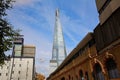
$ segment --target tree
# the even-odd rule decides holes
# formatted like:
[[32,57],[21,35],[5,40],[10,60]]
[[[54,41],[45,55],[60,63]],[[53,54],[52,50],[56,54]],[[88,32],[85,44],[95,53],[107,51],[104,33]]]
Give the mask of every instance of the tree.
[[6,58],[5,52],[11,49],[9,48],[12,48],[13,42],[15,36],[19,35],[19,30],[14,30],[12,25],[7,21],[6,17],[7,15],[6,10],[13,8],[12,7],[12,3],[15,1],[11,0],[0,0],[0,65],[4,64],[4,61]]

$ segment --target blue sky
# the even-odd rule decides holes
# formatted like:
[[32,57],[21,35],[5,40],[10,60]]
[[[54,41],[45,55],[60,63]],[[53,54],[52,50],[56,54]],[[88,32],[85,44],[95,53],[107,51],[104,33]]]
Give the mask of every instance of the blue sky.
[[15,29],[22,29],[21,34],[25,35],[24,36],[25,42],[24,42],[25,44],[34,45],[36,46],[36,71],[45,75],[46,76],[48,76],[49,68],[49,60],[51,59],[52,53],[53,38],[55,21],[55,11],[58,7],[60,11],[60,17],[61,23],[63,30],[64,37],[66,46],[67,54],[69,54],[83,38],[88,32],[92,32],[94,28],[95,28],[99,21],[98,19],[98,15],[96,7],[95,0],[16,0],[16,1],[13,6],[13,9],[9,10],[8,13],[8,19]]

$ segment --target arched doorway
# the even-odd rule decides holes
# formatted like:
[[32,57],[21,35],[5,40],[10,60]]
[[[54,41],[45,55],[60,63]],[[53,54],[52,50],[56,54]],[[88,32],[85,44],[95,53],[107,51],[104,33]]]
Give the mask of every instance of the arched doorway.
[[68,78],[69,76],[69,80],[71,80],[71,76],[69,74]]
[[102,73],[102,69],[99,63],[96,63],[94,67],[94,79],[97,80],[106,80],[104,78],[104,74]]
[[79,72],[80,80],[84,80],[83,71],[81,69]]
[[117,68],[117,64],[115,62],[112,58],[108,58],[110,59],[107,59],[106,63],[106,67],[108,72],[108,75],[110,79],[116,78],[120,78],[120,76],[119,72]]
[[86,80],[89,80],[89,77],[88,72],[85,72],[85,76]]

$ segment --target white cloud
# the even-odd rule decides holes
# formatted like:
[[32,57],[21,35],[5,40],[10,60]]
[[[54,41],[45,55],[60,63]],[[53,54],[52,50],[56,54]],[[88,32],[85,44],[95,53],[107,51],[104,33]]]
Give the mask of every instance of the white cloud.
[[40,2],[42,0],[16,0],[15,3],[16,7],[17,6],[29,5],[34,4],[36,2]]
[[28,4],[33,2],[33,0],[17,0],[16,3],[17,4]]
[[65,33],[69,38],[70,39],[75,43],[79,42],[78,41],[76,38],[76,36],[84,35],[90,31],[92,30],[89,29],[83,24],[78,20],[75,20],[71,19],[71,17],[66,14],[62,13],[61,16],[62,14],[61,18],[62,24],[64,26],[62,26]]

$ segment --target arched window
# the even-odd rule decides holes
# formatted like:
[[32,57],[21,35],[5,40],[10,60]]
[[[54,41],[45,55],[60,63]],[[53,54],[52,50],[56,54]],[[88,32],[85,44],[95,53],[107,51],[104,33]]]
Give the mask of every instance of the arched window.
[[103,75],[101,67],[99,63],[97,63],[96,65],[95,63],[94,70],[94,79],[97,80],[104,80],[104,75]]
[[62,76],[61,80],[65,80],[64,76],[63,78]]
[[84,78],[82,70],[79,71],[80,79],[80,80],[84,80]]
[[108,71],[108,74],[110,79],[115,78],[120,78],[120,76],[119,72],[117,68],[117,66],[115,62],[112,58],[111,58],[107,60],[106,63],[106,67]]
[[71,80],[70,74],[69,76],[69,80]]
[[85,72],[85,76],[86,80],[89,80],[88,72]]

